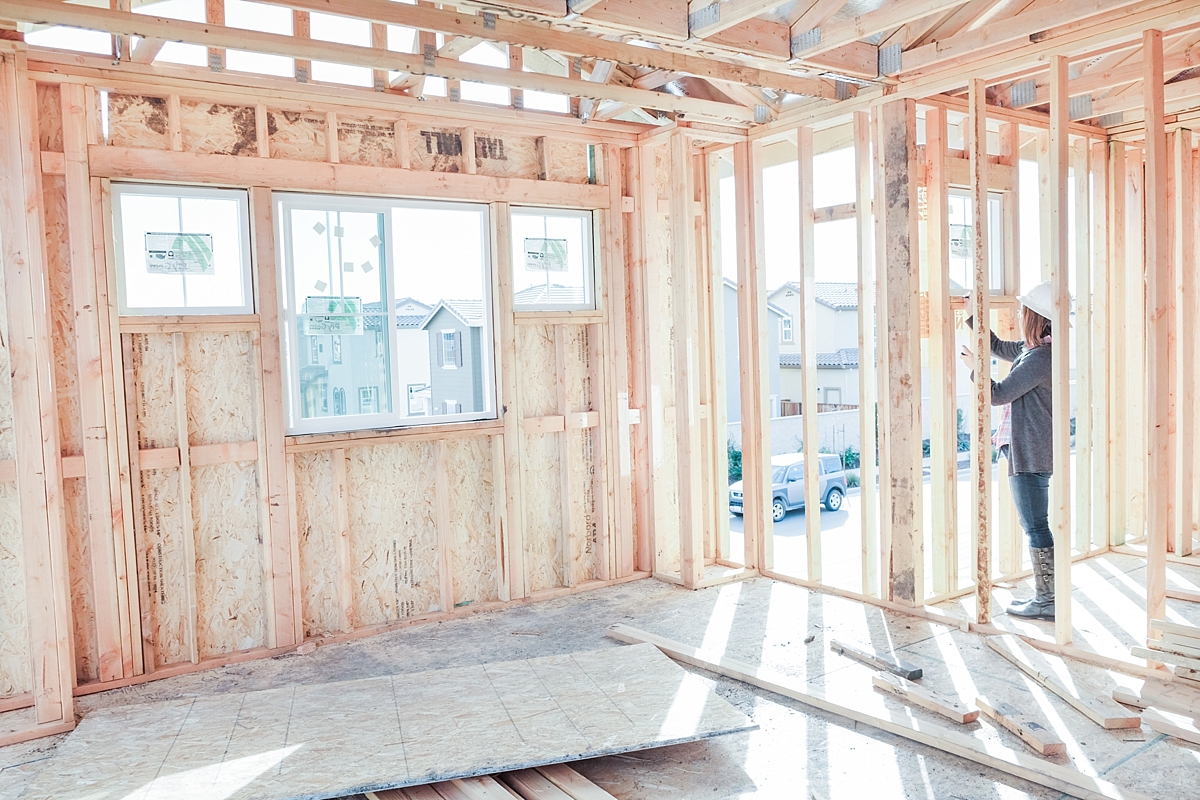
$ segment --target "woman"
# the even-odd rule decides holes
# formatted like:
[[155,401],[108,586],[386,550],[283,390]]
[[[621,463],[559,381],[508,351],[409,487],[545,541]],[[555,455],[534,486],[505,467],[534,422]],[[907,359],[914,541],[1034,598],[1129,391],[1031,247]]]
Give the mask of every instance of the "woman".
[[[991,332],[991,355],[1013,363],[1005,380],[992,382],[991,401],[993,406],[1004,406],[1000,422],[992,441],[1008,462],[1010,485],[1020,524],[1028,537],[1035,584],[1035,596],[1029,600],[1012,603],[1007,611],[1013,615],[1033,619],[1054,620],[1054,543],[1048,521],[1048,489],[1053,467],[1051,323],[1049,319],[1052,302],[1051,283],[1047,281],[1035,286],[1028,294],[1017,297],[1021,307],[1020,327],[1023,335],[1022,341],[1004,341]],[[974,355],[964,345],[960,357],[970,370],[974,368]]]

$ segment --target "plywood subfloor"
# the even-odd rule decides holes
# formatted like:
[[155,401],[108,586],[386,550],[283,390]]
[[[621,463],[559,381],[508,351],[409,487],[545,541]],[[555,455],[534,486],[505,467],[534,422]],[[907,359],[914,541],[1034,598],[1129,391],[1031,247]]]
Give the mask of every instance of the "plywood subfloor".
[[95,798],[210,798],[269,800],[332,798],[369,790],[413,785],[699,740],[755,727],[746,716],[716,696],[706,682],[677,666],[651,645],[574,653],[411,674],[389,675],[337,683],[293,686],[114,708],[87,715],[24,793],[28,800],[81,800]]

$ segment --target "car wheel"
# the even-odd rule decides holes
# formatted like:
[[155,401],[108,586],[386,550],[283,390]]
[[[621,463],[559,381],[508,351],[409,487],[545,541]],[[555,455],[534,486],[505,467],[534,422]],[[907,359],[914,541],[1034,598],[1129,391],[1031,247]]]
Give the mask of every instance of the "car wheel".
[[843,499],[843,494],[840,489],[834,488],[828,493],[824,503],[825,509],[832,511],[838,511],[842,505]]
[[786,516],[786,508],[783,502],[780,498],[775,498],[772,503],[772,517],[774,522],[780,522]]

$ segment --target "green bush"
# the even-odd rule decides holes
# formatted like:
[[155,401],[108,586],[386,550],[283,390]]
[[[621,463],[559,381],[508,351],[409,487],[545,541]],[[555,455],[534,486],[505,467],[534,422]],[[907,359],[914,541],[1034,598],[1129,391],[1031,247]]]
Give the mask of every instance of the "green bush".
[[727,442],[727,448],[728,470],[728,482],[731,484],[742,479],[742,454],[740,450],[736,450],[732,442]]
[[841,455],[843,466],[847,470],[860,468],[860,453],[852,448],[847,447]]
[[858,487],[860,484],[860,480],[858,474],[847,474],[847,484],[848,488]]

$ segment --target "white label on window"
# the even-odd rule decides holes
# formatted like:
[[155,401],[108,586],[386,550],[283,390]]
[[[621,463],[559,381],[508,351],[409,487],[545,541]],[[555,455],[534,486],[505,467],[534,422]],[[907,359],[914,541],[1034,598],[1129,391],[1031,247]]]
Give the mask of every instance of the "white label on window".
[[973,258],[973,234],[972,226],[966,225],[950,225],[949,229],[951,258],[968,259]]
[[567,253],[568,243],[567,239],[525,238],[524,242],[525,260],[525,267],[527,271],[563,272],[567,271]]
[[309,336],[322,335],[364,335],[364,320],[362,312],[362,301],[360,297],[330,297],[310,296],[305,299],[304,309],[297,321],[300,334]]
[[147,232],[145,236],[147,271],[152,274],[213,274],[213,235],[203,233],[159,233]]

